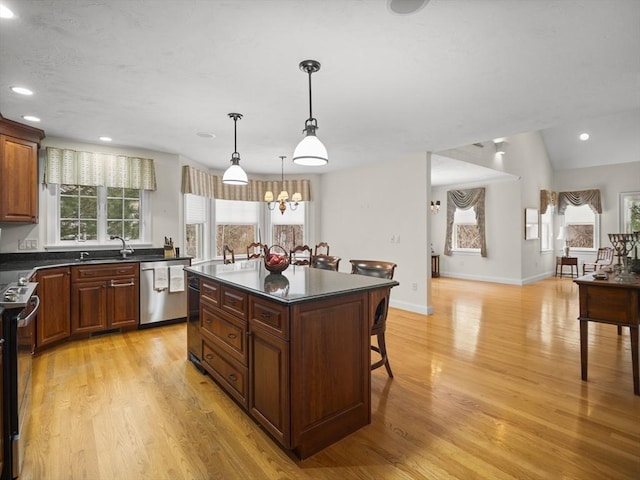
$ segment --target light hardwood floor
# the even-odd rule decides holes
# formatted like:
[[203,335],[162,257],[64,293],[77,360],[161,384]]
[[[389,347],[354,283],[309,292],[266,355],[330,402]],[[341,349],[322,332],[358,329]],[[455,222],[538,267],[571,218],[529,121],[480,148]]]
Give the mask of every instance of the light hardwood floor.
[[384,368],[372,372],[372,424],[301,463],[290,458],[210,380],[185,360],[186,328],[184,324],[100,337],[61,346],[34,358],[32,416],[22,480],[95,479],[253,479],[407,479],[640,479],[640,397],[633,394],[628,330],[618,337],[614,326],[590,324],[589,382],[580,381],[580,368],[577,287],[570,279],[552,278],[523,287],[439,278],[432,281],[434,314],[429,317],[391,308],[386,339],[395,379],[388,379]]

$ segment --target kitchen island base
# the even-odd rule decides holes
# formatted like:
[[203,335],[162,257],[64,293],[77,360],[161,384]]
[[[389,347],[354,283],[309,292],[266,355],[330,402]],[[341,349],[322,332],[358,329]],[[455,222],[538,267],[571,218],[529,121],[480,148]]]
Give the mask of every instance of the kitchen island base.
[[201,287],[200,308],[200,328],[202,335],[202,366],[221,388],[241,406],[276,442],[298,459],[305,459],[371,422],[370,332],[373,314],[380,301],[386,301],[395,282],[309,268],[288,275],[293,285],[295,275],[304,276],[304,285],[332,283],[333,294],[313,295],[287,302],[274,296],[262,295],[256,288],[243,288],[242,275],[201,275],[202,266],[187,268],[188,275],[200,276]]

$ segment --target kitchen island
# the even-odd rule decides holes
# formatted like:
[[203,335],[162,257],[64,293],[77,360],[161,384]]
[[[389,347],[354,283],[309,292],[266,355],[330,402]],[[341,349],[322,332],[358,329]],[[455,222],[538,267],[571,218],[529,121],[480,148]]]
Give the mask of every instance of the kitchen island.
[[370,332],[375,312],[388,304],[390,291],[396,281],[291,265],[283,274],[270,274],[259,259],[226,265],[213,262],[187,267],[189,294],[188,341],[190,358],[208,373],[225,392],[231,397],[283,447],[300,459],[304,459],[371,422]]

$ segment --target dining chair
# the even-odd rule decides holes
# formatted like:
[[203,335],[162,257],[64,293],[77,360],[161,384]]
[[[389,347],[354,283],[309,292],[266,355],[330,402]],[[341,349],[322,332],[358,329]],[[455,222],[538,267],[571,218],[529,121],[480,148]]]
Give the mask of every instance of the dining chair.
[[[371,336],[376,336],[377,341],[377,345],[371,345],[371,349],[379,354],[381,358],[370,366],[372,371],[384,365],[389,376],[393,379],[393,374],[389,362],[386,347],[385,335],[389,301],[389,294],[386,297],[381,300],[376,308],[373,323],[371,330]],[[393,279],[395,269],[397,265],[392,262],[369,260],[350,260],[352,267],[351,274],[356,274],[389,279]]]
[[228,264],[235,263],[235,259],[234,250],[229,247],[229,246],[225,244],[223,248],[223,262],[224,264]]
[[314,255],[311,259],[310,267],[316,268],[335,271],[337,272],[339,267],[340,257],[327,255]]
[[311,248],[307,245],[298,245],[293,248],[290,252],[290,265],[310,265],[311,260],[312,256],[312,252]]
[[[328,243],[324,242],[320,242],[319,244],[315,245],[314,251],[314,255],[321,255],[319,254],[325,255],[329,255],[329,247]],[[324,252],[320,251],[324,248]]]
[[594,272],[605,266],[610,266],[613,262],[614,254],[614,250],[610,247],[602,247],[598,249],[597,256],[595,262],[583,262],[583,275],[590,272]]
[[265,248],[267,246],[257,242],[251,242],[247,247],[247,259],[252,259],[261,258],[264,254]]

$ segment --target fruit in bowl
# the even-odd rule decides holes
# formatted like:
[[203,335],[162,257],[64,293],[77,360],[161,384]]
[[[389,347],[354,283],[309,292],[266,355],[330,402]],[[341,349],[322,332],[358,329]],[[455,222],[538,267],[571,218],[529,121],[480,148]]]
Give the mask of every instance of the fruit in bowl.
[[265,255],[264,260],[265,267],[268,271],[278,273],[284,271],[289,265],[289,259],[284,249],[277,245],[268,248]]

